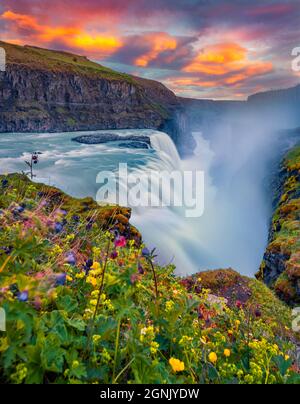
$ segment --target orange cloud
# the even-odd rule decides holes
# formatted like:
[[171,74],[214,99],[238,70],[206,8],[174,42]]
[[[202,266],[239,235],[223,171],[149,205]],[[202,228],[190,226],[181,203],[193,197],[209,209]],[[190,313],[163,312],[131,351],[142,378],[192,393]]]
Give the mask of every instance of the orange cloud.
[[273,67],[272,63],[266,62],[255,62],[248,59],[247,54],[247,49],[246,49],[239,45],[234,43],[226,43],[224,44],[220,44],[209,46],[196,56],[193,61],[186,65],[183,69],[184,72],[191,73],[198,73],[207,75],[220,76],[231,74],[234,76],[225,79],[226,84],[234,84],[244,80],[252,76],[264,74],[272,71]]
[[149,63],[157,58],[159,54],[166,51],[175,50],[177,47],[177,43],[176,39],[166,33],[154,33],[145,35],[143,39],[151,45],[151,49],[147,52],[135,59],[134,64],[140,67],[146,67]]
[[205,49],[195,57],[193,61],[184,67],[183,71],[190,73],[202,73],[216,75],[221,75],[225,74],[231,70],[236,69],[238,65],[245,62],[246,56],[246,49],[236,44],[228,43],[230,44],[219,44],[210,46]]
[[28,15],[18,14],[11,11],[6,11],[1,16],[1,18],[7,21],[11,21],[14,25],[13,29],[18,30],[27,30],[30,37],[35,39],[40,44],[48,44],[54,41],[60,42],[71,48],[83,50],[84,49],[92,50],[92,51],[100,56],[107,56],[113,53],[122,46],[121,40],[114,35],[105,35],[97,33],[91,34],[83,30],[79,27],[66,27],[62,26],[58,27],[53,27],[40,25],[35,18]]

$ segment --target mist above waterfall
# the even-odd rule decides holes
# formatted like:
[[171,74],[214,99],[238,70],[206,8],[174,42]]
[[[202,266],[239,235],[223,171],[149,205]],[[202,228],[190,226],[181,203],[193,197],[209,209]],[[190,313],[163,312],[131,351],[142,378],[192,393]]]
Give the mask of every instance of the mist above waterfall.
[[194,157],[181,162],[181,170],[203,170],[205,174],[205,210],[202,217],[190,219],[183,216],[182,212],[169,208],[164,208],[160,210],[148,209],[139,214],[134,214],[133,219],[135,224],[142,229],[146,241],[150,246],[157,247],[161,263],[173,262],[177,267],[177,273],[181,274],[194,273],[200,270],[231,267],[247,275],[253,276],[258,269],[267,243],[269,223],[272,211],[272,195],[270,188],[271,177],[278,165],[283,152],[293,143],[282,130],[297,125],[297,119],[290,114],[290,109],[284,107],[276,112],[272,110],[263,114],[263,110],[243,109],[239,112],[230,110],[220,116],[209,114],[209,123],[202,118],[202,127],[195,126],[193,133],[197,146]]
[[[270,174],[279,162],[280,156],[293,140],[286,136],[286,132],[277,132],[282,126],[274,119],[263,119],[243,112],[233,115],[229,110],[228,114],[210,114],[207,120],[201,118],[201,128],[195,120],[193,135],[197,145],[192,158],[181,160],[172,139],[165,133],[149,130],[114,131],[120,135],[150,136],[151,149],[120,148],[117,142],[97,145],[81,144],[72,141],[74,133],[40,134],[9,134],[1,136],[0,167],[3,172],[19,172],[24,169],[24,162],[33,149],[42,152],[36,180],[57,186],[66,192],[76,197],[95,196],[100,188],[95,179],[100,171],[117,172],[120,163],[126,163],[130,172],[136,174],[147,174],[152,171],[157,173],[157,184],[162,173],[176,171],[205,171],[205,208],[202,217],[192,218],[185,217],[185,207],[133,207],[131,223],[141,231],[144,240],[149,248],[156,248],[161,264],[174,263],[178,274],[189,274],[208,269],[232,267],[244,274],[253,276],[259,266],[267,240],[272,196],[267,186]],[[157,185],[149,190],[146,181],[142,186],[143,192],[159,198]]]

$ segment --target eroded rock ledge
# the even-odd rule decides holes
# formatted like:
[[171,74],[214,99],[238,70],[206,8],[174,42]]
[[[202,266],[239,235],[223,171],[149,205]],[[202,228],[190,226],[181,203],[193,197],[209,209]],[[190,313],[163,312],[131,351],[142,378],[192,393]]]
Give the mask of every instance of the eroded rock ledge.
[[263,280],[269,287],[273,288],[279,297],[291,305],[296,305],[300,303],[300,146],[297,146],[288,153],[283,160],[280,168],[279,179],[274,189],[275,195],[275,209],[269,233],[269,242],[257,277]]

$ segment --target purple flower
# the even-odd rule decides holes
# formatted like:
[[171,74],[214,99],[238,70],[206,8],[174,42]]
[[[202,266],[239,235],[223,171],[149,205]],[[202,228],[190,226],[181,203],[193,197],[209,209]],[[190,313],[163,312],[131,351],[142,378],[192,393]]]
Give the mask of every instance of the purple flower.
[[255,311],[255,316],[258,318],[260,318],[262,315],[261,311],[257,308]]
[[139,263],[138,264],[138,270],[139,274],[144,274],[144,270],[143,266]]
[[85,264],[84,267],[84,268],[86,275],[89,273],[90,269],[93,264],[93,260],[89,259],[88,259]]
[[150,256],[150,252],[148,248],[144,247],[146,248],[143,248],[142,252],[142,256],[145,257],[149,257]]
[[81,220],[80,219],[78,215],[74,215],[73,214],[72,219],[75,223],[77,223]]
[[114,252],[113,250],[110,256],[111,259],[116,259],[118,257],[118,253],[115,249]]
[[4,252],[5,254],[10,255],[13,249],[13,247],[11,246],[7,247],[1,247],[1,248]]
[[66,280],[66,273],[61,273],[57,275],[56,278],[56,286],[63,286],[65,284]]
[[17,296],[17,299],[22,302],[26,302],[28,299],[28,291],[22,291],[24,292],[20,292]]
[[63,224],[59,222],[55,223],[54,229],[56,233],[60,233],[63,229]]
[[90,219],[87,224],[86,226],[86,230],[91,230],[94,223],[94,222],[95,221]]
[[72,251],[70,252],[66,255],[66,257],[65,261],[67,264],[74,265],[72,266],[76,265],[76,258],[73,252]]
[[2,188],[6,188],[8,185],[8,180],[7,179],[3,179],[1,183],[2,187]]
[[22,213],[25,209],[25,205],[20,205],[20,206],[16,208],[16,209],[18,213]]

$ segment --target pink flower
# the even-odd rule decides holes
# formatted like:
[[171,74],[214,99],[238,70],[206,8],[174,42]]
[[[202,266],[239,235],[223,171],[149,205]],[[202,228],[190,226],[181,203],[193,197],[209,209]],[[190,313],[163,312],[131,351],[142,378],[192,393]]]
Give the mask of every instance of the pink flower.
[[238,309],[242,309],[243,307],[243,303],[239,300],[236,301],[236,306]]
[[116,238],[115,242],[114,240],[115,247],[125,247],[127,242],[125,237],[123,236],[118,236],[120,237]]

